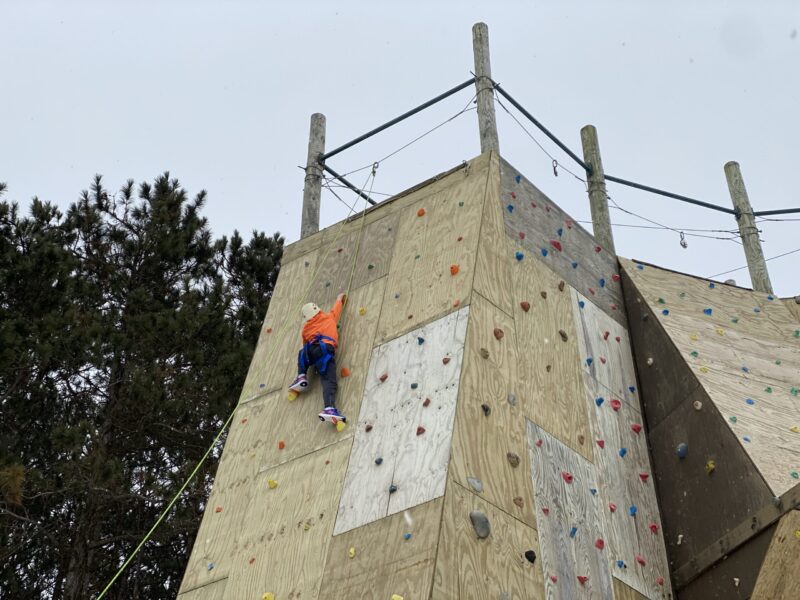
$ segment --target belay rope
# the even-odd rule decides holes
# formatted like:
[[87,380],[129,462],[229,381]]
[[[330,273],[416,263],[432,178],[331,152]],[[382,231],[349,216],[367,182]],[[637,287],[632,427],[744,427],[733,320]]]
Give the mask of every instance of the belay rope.
[[[216,435],[211,444],[187,478],[181,487],[137,546],[97,597],[97,600],[102,600],[117,579],[121,576],[144,545],[150,538],[194,478],[229,426],[237,412],[241,403],[241,397]],[[294,311],[287,313],[281,325],[276,331],[275,339],[279,339],[289,322],[292,315],[298,313],[313,285],[316,281],[331,250],[336,244],[341,236],[348,221],[344,219],[338,228],[337,233],[316,268],[311,279],[300,297]],[[365,198],[357,240],[356,249],[346,290],[345,295],[349,295],[354,275],[368,205]],[[369,194],[367,196],[371,195],[373,185],[379,163],[375,162],[372,166],[371,171],[361,191],[366,187],[366,183],[371,179]],[[264,360],[268,364],[278,344],[273,344]]]

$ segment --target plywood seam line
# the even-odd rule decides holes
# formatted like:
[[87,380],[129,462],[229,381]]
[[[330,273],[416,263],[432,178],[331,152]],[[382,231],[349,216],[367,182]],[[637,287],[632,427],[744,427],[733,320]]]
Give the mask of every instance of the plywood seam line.
[[176,596],[176,600],[183,596],[188,595],[188,594],[207,587],[218,584],[229,579],[229,576],[226,576],[219,579],[214,580],[192,587],[181,592]]
[[478,497],[482,501],[496,509],[500,512],[527,527],[538,531],[537,527],[533,526],[529,523],[522,520],[496,504],[486,497],[465,486],[455,479],[451,478],[451,482],[470,494]]
[[[181,487],[137,546],[97,597],[97,600],[101,600],[128,566],[161,523],[198,472],[229,426],[242,403],[240,398],[208,448],[189,475]],[[282,334],[290,321],[290,314],[297,314],[312,286],[321,272],[326,258],[343,232],[347,220],[343,220],[338,227],[337,234],[329,246],[327,251],[318,265],[310,281],[302,295],[293,313],[288,312],[277,333]],[[272,346],[264,361],[268,362],[271,358],[273,353],[278,346],[277,344]],[[366,202],[364,211],[366,215]]]
[[[445,486],[445,491],[441,499],[441,509],[438,521],[438,529],[436,537],[435,553],[429,592],[426,597],[429,600],[433,600],[434,584],[436,576],[436,570],[439,560],[439,553],[441,541],[442,531],[444,523],[444,516],[447,492],[447,488]],[[445,473],[445,482],[448,481],[450,465],[452,461],[452,445],[451,443],[450,455]]]
[[304,453],[296,455],[292,457],[277,463],[265,465],[258,468],[257,475],[261,475],[269,470],[277,468],[295,460],[306,457],[319,451],[326,450],[339,443],[347,440],[333,438],[333,441],[317,448],[311,449]]

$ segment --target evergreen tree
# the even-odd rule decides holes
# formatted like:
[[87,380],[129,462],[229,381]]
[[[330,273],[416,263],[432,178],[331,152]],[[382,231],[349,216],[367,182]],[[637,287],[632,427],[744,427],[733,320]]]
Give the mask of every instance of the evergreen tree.
[[[204,191],[191,200],[177,181],[166,174],[136,188],[131,180],[116,194],[108,194],[99,177],[64,214],[52,205],[33,199],[28,216],[20,215],[18,204],[0,201],[0,597],[19,599],[49,598],[73,600],[95,598],[144,535],[205,452],[237,400],[279,270],[284,239],[255,232],[247,244],[236,231],[231,238],[213,239],[201,211],[206,197]],[[209,458],[160,527],[111,590],[107,598],[175,598],[217,463]]]

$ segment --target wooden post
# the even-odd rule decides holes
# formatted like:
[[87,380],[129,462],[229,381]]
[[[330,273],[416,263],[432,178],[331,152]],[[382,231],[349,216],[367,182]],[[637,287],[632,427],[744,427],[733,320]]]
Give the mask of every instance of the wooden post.
[[322,114],[315,113],[311,115],[306,172],[304,184],[301,229],[301,239],[319,231],[321,188],[323,170],[318,158],[324,153],[325,145],[326,117]]
[[478,115],[481,153],[489,151],[499,152],[499,148],[493,92],[493,85],[491,81],[491,71],[488,27],[485,23],[479,22],[472,27],[475,73],[476,77],[477,111]]
[[587,125],[581,129],[581,137],[583,149],[584,161],[592,168],[592,173],[588,177],[588,189],[594,236],[598,244],[612,254],[616,254],[610,219],[606,187],[596,128],[592,125]]
[[739,163],[732,161],[724,165],[727,182],[732,201],[737,213],[736,217],[744,249],[752,284],[754,290],[771,294],[773,291],[761,246],[758,230],[755,223],[755,219],[741,173]]

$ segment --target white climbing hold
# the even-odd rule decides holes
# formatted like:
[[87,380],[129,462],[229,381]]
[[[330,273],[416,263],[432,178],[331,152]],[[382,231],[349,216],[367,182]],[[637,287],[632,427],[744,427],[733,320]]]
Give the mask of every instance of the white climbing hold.
[[654,364],[654,360],[652,357],[648,357],[646,361],[647,366],[651,366]]

